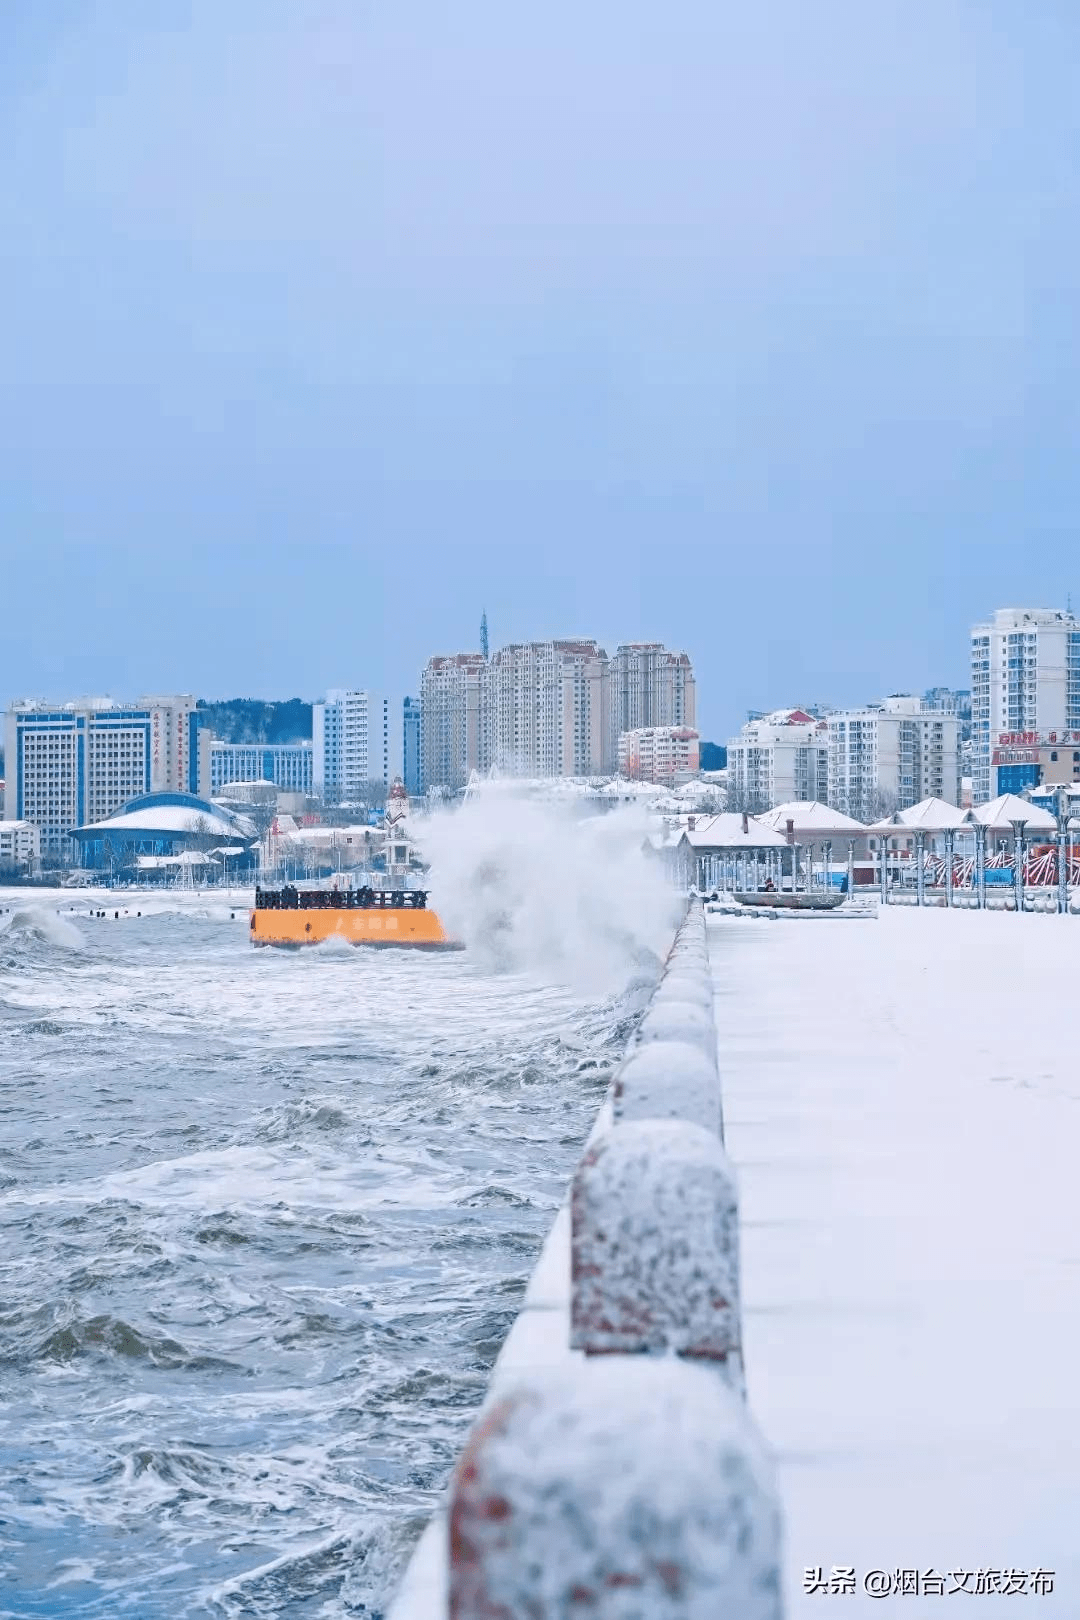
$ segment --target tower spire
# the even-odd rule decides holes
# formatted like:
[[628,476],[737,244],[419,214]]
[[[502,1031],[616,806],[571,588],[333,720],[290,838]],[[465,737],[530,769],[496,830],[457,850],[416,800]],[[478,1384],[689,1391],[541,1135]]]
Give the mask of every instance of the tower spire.
[[480,646],[482,655],[486,661],[489,657],[489,641],[487,617],[485,608],[482,612],[480,624]]

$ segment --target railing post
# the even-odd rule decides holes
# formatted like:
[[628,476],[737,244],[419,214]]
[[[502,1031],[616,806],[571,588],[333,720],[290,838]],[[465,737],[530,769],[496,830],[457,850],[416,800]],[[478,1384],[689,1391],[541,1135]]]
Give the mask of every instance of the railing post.
[[741,1401],[706,1368],[646,1357],[607,1357],[568,1368],[509,1391],[474,1428],[452,1482],[449,1521],[449,1620],[632,1620],[782,1620],[781,1535],[775,1481],[766,1451]]
[[697,1125],[655,1119],[616,1126],[587,1150],[576,1172],[571,1193],[571,1347],[592,1354],[647,1351],[676,1353],[715,1362],[736,1389],[743,1388],[739,1292],[738,1215],[735,1175],[716,1133]]

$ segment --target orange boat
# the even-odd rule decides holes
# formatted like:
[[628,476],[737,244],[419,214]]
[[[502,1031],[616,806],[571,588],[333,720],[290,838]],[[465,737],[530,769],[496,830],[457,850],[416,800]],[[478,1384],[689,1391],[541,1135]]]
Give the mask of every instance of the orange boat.
[[439,950],[464,949],[463,944],[448,937],[437,914],[428,908],[426,891],[415,889],[326,889],[300,890],[288,884],[279,889],[256,888],[254,909],[250,912],[250,936],[253,944],[298,947],[338,938],[355,945]]

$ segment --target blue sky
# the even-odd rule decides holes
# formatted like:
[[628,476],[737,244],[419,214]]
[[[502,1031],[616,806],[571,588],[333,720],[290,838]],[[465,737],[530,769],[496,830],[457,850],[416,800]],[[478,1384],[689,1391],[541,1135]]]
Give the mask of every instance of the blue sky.
[[365,0],[7,1],[0,22],[0,700],[10,695],[181,689],[212,695],[313,696],[330,684],[412,689],[427,654],[474,645],[482,605],[495,642],[565,634],[685,645],[697,664],[703,732],[723,738],[750,705],[856,700],[933,683],[964,684],[968,624],[999,604],[1061,605],[1077,581],[1078,413],[1080,10],[1051,0],[674,2],[365,4]]

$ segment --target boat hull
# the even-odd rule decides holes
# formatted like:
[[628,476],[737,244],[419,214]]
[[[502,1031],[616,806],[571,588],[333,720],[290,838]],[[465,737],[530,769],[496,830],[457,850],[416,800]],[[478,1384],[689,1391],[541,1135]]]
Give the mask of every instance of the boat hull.
[[783,910],[825,911],[834,909],[842,904],[846,896],[839,892],[808,892],[754,891],[750,892],[735,892],[731,897],[742,905]]
[[253,944],[261,946],[300,947],[337,939],[356,946],[437,950],[458,950],[464,947],[446,934],[437,913],[425,908],[400,908],[379,907],[367,909],[254,909],[250,915],[250,936]]

